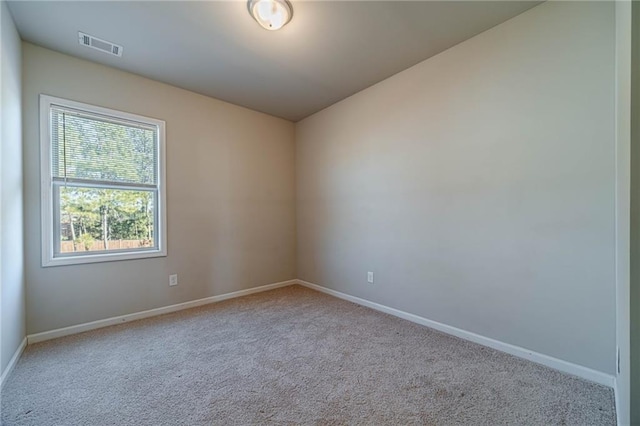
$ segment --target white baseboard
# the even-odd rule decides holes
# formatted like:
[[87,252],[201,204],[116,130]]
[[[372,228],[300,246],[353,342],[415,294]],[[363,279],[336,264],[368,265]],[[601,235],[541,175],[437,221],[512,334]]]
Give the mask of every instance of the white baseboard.
[[431,320],[409,313],[350,295],[315,284],[301,280],[297,280],[298,284],[339,298],[419,324],[426,326],[451,335],[516,356],[602,385],[614,388],[615,380],[614,376],[582,366],[539,353],[517,346],[506,343],[471,332]]
[[19,359],[27,345],[27,338],[25,337],[19,346],[16,350],[13,356],[5,369],[0,376],[0,390],[4,385],[6,380],[11,373],[15,367]]
[[296,284],[298,282],[296,279],[265,285],[253,288],[195,300],[139,312],[95,321],[29,335],[27,337],[28,344],[31,344],[70,335],[114,325],[187,309],[247,295]]

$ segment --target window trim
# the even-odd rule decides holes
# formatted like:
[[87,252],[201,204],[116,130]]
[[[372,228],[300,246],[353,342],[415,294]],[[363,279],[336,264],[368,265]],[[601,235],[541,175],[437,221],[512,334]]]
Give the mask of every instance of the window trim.
[[[42,267],[140,259],[167,256],[166,172],[165,121],[130,113],[65,99],[43,94],[41,94],[39,106],[40,126],[40,163],[41,175],[40,179],[41,195],[41,233]],[[155,230],[157,234],[158,248],[150,250],[141,250],[137,249],[122,251],[104,252],[95,252],[91,254],[75,254],[68,256],[54,256],[54,230],[60,226],[55,224],[52,169],[51,106],[58,106],[128,121],[138,122],[157,127],[158,131],[158,183],[157,188],[158,198]]]

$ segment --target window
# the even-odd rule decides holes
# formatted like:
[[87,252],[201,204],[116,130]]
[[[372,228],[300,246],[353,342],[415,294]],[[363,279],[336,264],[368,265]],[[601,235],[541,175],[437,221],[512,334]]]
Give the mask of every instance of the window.
[[149,118],[53,97],[40,95],[41,156],[42,224],[42,266],[49,266],[166,256],[166,225],[164,155],[164,121]]

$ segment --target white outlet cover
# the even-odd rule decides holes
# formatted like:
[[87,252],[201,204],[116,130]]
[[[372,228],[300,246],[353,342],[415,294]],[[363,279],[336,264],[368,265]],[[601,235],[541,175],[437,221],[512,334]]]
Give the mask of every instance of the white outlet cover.
[[370,272],[370,270],[367,274],[367,280],[369,283],[373,283],[374,281],[374,276],[373,272]]
[[169,276],[169,286],[174,286],[178,285],[178,278],[177,274],[175,274]]

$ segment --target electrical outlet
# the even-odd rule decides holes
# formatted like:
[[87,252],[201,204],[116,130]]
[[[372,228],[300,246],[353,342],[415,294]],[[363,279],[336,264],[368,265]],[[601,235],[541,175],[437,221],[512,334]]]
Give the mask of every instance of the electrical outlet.
[[174,274],[169,276],[169,286],[177,286],[178,284],[178,275],[176,274]]
[[367,282],[373,284],[374,282],[374,273],[370,271],[368,272],[367,273]]

